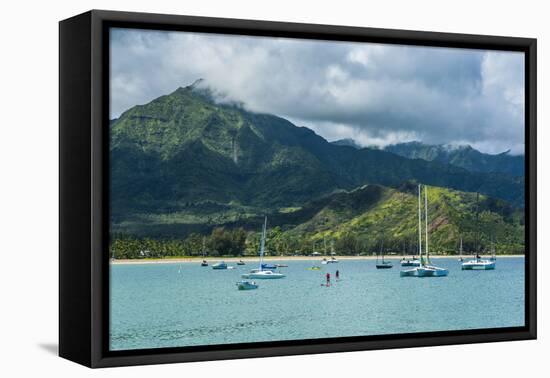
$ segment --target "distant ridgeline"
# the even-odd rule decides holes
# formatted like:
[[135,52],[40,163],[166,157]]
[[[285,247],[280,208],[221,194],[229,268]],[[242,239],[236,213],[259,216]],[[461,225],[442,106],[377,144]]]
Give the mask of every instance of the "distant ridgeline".
[[[523,157],[481,154],[489,163],[477,163],[470,158],[432,158],[403,150],[399,145],[383,150],[363,148],[345,143],[330,143],[310,130],[273,115],[252,113],[239,104],[216,102],[214,94],[199,83],[160,97],[147,104],[133,107],[111,122],[111,220],[112,252],[118,258],[201,254],[203,240],[208,254],[235,255],[243,253],[256,254],[262,216],[267,213],[270,233],[267,248],[278,254],[311,253],[315,249],[322,253],[326,245],[331,246],[340,254],[372,253],[379,250],[382,240],[386,251],[413,253],[416,247],[415,182],[429,185],[431,245],[435,253],[454,253],[462,236],[465,251],[486,250],[494,243],[498,253],[524,253],[524,190],[523,165],[515,162]],[[507,163],[494,162],[486,156],[501,156]]]

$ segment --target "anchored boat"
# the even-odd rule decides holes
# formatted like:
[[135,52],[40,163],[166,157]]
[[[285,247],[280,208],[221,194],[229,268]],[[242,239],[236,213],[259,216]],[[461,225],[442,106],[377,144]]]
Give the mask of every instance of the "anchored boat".
[[205,259],[206,255],[205,244],[205,237],[203,237],[202,242],[202,252],[203,260],[201,264],[202,267],[205,267],[209,265]]
[[419,266],[399,272],[401,277],[443,277],[448,275],[448,270],[443,268],[438,267],[432,264],[429,258],[428,229],[428,217],[427,194],[427,187],[424,188],[425,199],[424,203],[425,207],[425,232],[426,258],[424,259],[422,255],[422,225],[421,186],[419,183],[418,188],[418,217],[419,225],[418,229],[419,233],[419,250],[420,262]]
[[[494,242],[492,242],[492,255],[490,259],[482,259],[479,253],[479,248],[478,237],[476,234],[476,243],[475,250],[477,251],[475,258],[462,263],[462,270],[494,270],[496,266],[496,257],[495,253]],[[477,220],[479,212],[479,210],[476,210],[476,222],[479,223]],[[479,202],[479,193],[478,195],[477,202]]]
[[217,270],[223,270],[228,269],[228,268],[227,264],[223,261],[217,263],[212,265],[212,269]]
[[379,254],[377,254],[376,268],[379,269],[388,269],[393,268],[393,264],[391,262],[387,261],[384,260],[383,247],[383,239],[382,241],[380,251],[380,253],[382,256],[381,262],[379,262]]
[[253,281],[251,282],[243,280],[236,283],[238,290],[251,290],[256,289],[260,286]]
[[496,265],[496,261],[481,258],[479,255],[476,255],[476,258],[465,262],[462,265],[462,270],[494,270]]
[[[266,231],[267,225],[267,217],[265,217],[260,244],[260,261],[259,268],[253,270],[249,273],[240,275],[244,278],[263,279],[278,279],[283,278],[286,276],[281,273],[276,273],[271,269],[265,268],[269,265],[263,263],[263,261],[265,250]],[[274,269],[277,267],[273,265]]]

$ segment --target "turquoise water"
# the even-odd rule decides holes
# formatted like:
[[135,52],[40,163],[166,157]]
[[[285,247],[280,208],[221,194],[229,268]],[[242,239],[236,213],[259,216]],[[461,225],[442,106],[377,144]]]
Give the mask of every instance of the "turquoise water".
[[[449,276],[441,278],[399,277],[398,259],[394,261],[394,269],[376,270],[374,260],[344,260],[336,264],[324,265],[321,271],[309,271],[312,261],[288,261],[289,268],[281,268],[288,277],[277,280],[257,280],[260,289],[249,291],[238,291],[235,285],[241,274],[257,266],[249,262],[232,270],[214,270],[210,267],[200,267],[198,263],[140,264],[111,265],[111,296],[110,349],[118,350],[318,338],[518,326],[524,326],[524,258],[500,258],[495,271],[461,271],[459,263],[454,259],[435,259],[437,265],[449,269]],[[320,286],[327,271],[332,275],[333,285],[329,287]],[[341,281],[334,283],[334,272],[340,269]]]

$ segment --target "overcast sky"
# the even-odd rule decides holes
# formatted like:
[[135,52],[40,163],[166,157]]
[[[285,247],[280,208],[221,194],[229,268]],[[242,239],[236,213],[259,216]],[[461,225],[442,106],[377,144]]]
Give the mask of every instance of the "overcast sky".
[[111,119],[135,105],[143,104],[202,78],[210,86],[229,99],[243,102],[248,110],[275,114],[288,119],[297,125],[309,127],[329,141],[344,138],[352,138],[362,145],[384,145],[415,140],[433,144],[469,144],[483,152],[496,153],[511,149],[514,154],[524,153],[524,53],[340,42],[336,42],[175,32],[167,32],[121,29],[111,29]]

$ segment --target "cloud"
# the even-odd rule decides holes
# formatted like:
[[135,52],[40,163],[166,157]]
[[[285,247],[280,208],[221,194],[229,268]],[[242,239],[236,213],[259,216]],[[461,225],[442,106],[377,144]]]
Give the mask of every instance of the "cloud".
[[205,78],[207,83],[232,99],[243,103],[251,111],[272,113],[289,119],[299,125],[310,127],[328,140],[350,137],[365,145],[384,145],[403,141],[420,140],[426,143],[458,144],[467,143],[488,152],[495,153],[510,149],[515,153],[524,153],[524,58],[522,53],[409,46],[237,36],[209,34],[113,29],[111,37],[111,116],[116,117],[133,105],[146,103],[179,87],[188,85],[198,78]]

